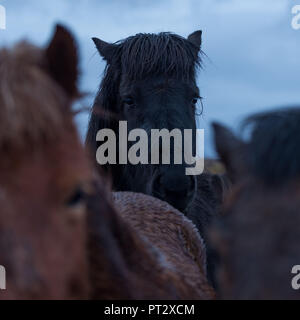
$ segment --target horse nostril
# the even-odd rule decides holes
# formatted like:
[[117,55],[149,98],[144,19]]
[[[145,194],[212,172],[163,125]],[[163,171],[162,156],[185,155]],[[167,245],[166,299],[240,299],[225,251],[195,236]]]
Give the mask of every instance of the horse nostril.
[[185,209],[190,202],[193,197],[195,190],[195,181],[194,177],[187,176],[183,175],[179,175],[175,173],[170,171],[160,175],[156,178],[153,184],[153,195],[161,199],[161,200],[169,202],[173,206],[181,211],[185,210]]
[[167,202],[175,208],[184,213],[189,206],[194,196],[196,189],[196,182],[194,177],[188,176],[181,173],[179,175],[178,171],[173,171],[171,170],[157,176],[153,183],[153,196]]

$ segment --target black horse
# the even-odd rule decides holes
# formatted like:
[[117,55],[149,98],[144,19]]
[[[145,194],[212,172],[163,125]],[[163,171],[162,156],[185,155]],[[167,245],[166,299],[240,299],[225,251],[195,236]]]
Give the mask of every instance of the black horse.
[[[186,39],[182,37],[171,33],[149,34],[139,34],[113,44],[108,43],[96,38],[92,38],[100,54],[107,62],[104,78],[95,101],[90,121],[86,142],[94,161],[96,161],[96,153],[100,144],[96,141],[97,132],[101,129],[107,128],[112,129],[117,135],[120,120],[128,122],[128,130],[139,128],[149,133],[151,129],[178,129],[182,132],[186,129],[193,129],[193,153],[196,153],[195,135],[196,131],[196,109],[200,96],[196,81],[197,68],[201,68],[201,57],[202,31],[196,31]],[[154,196],[168,202],[191,218],[205,238],[205,225],[210,222],[219,202],[213,187],[220,184],[217,178],[209,175],[193,176],[186,176],[187,162],[180,165],[173,163],[169,165],[135,165],[126,164],[106,165],[105,169],[111,173],[114,190],[140,192]],[[170,154],[174,156],[174,149]]]

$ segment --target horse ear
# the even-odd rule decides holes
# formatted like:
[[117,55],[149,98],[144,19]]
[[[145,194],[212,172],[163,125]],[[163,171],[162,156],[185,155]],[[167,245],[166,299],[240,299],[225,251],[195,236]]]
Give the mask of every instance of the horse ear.
[[45,53],[46,57],[48,70],[53,79],[63,88],[70,98],[75,98],[79,95],[77,87],[77,82],[79,74],[78,69],[78,56],[77,47],[74,39],[70,32],[67,29],[60,25],[57,25],[53,36],[47,48]]
[[97,49],[101,56],[108,62],[110,62],[117,48],[117,45],[108,43],[104,41],[97,38],[92,38],[93,41],[96,46]]
[[199,50],[201,49],[202,41],[202,32],[203,31],[199,30],[197,31],[196,31],[190,35],[189,34],[188,40],[196,46]]
[[229,177],[233,182],[246,173],[246,154],[247,146],[244,142],[237,138],[231,130],[218,123],[213,123],[214,137],[215,146],[216,150],[225,166]]

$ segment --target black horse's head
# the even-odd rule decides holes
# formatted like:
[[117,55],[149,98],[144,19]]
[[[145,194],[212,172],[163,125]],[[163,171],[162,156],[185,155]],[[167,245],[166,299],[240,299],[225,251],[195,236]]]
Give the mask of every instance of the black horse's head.
[[[98,130],[108,128],[118,133],[120,120],[127,121],[128,131],[138,128],[147,131],[150,143],[151,129],[166,129],[170,131],[177,128],[183,133],[184,129],[193,129],[192,139],[193,145],[192,150],[195,156],[196,145],[195,141],[196,125],[196,107],[200,96],[196,81],[196,69],[201,66],[200,54],[202,31],[196,31],[186,39],[177,35],[169,33],[151,34],[139,34],[114,44],[110,44],[98,39],[93,39],[98,50],[107,63],[105,74],[92,112],[87,139],[87,145],[95,156],[99,144],[96,140]],[[141,192],[156,196],[168,202],[180,210],[185,211],[189,206],[196,194],[196,188],[195,177],[186,175],[186,169],[189,165],[183,160],[183,164],[177,164],[173,161],[175,153],[173,146],[175,141],[171,139],[171,159],[170,164],[148,164],[144,165],[120,164],[108,166],[113,178],[113,185],[116,190]],[[151,147],[148,143],[149,161],[151,157]]]

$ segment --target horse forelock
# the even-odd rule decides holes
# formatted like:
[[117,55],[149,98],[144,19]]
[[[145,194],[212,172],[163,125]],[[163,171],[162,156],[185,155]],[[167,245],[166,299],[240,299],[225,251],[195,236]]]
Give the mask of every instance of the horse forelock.
[[117,57],[121,59],[122,70],[130,80],[138,80],[153,76],[160,75],[174,77],[177,79],[193,79],[195,75],[195,71],[196,67],[201,67],[201,58],[199,54],[199,50],[190,42],[186,39],[177,35],[171,33],[145,34],[141,33],[118,42],[119,49],[116,53]]
[[11,50],[5,49],[0,50],[0,150],[7,153],[10,151],[15,152],[15,149],[21,148],[41,142],[54,137],[63,127],[63,120],[67,110],[67,98],[62,89],[47,74],[43,55],[43,51],[27,43],[24,42],[19,44]]

